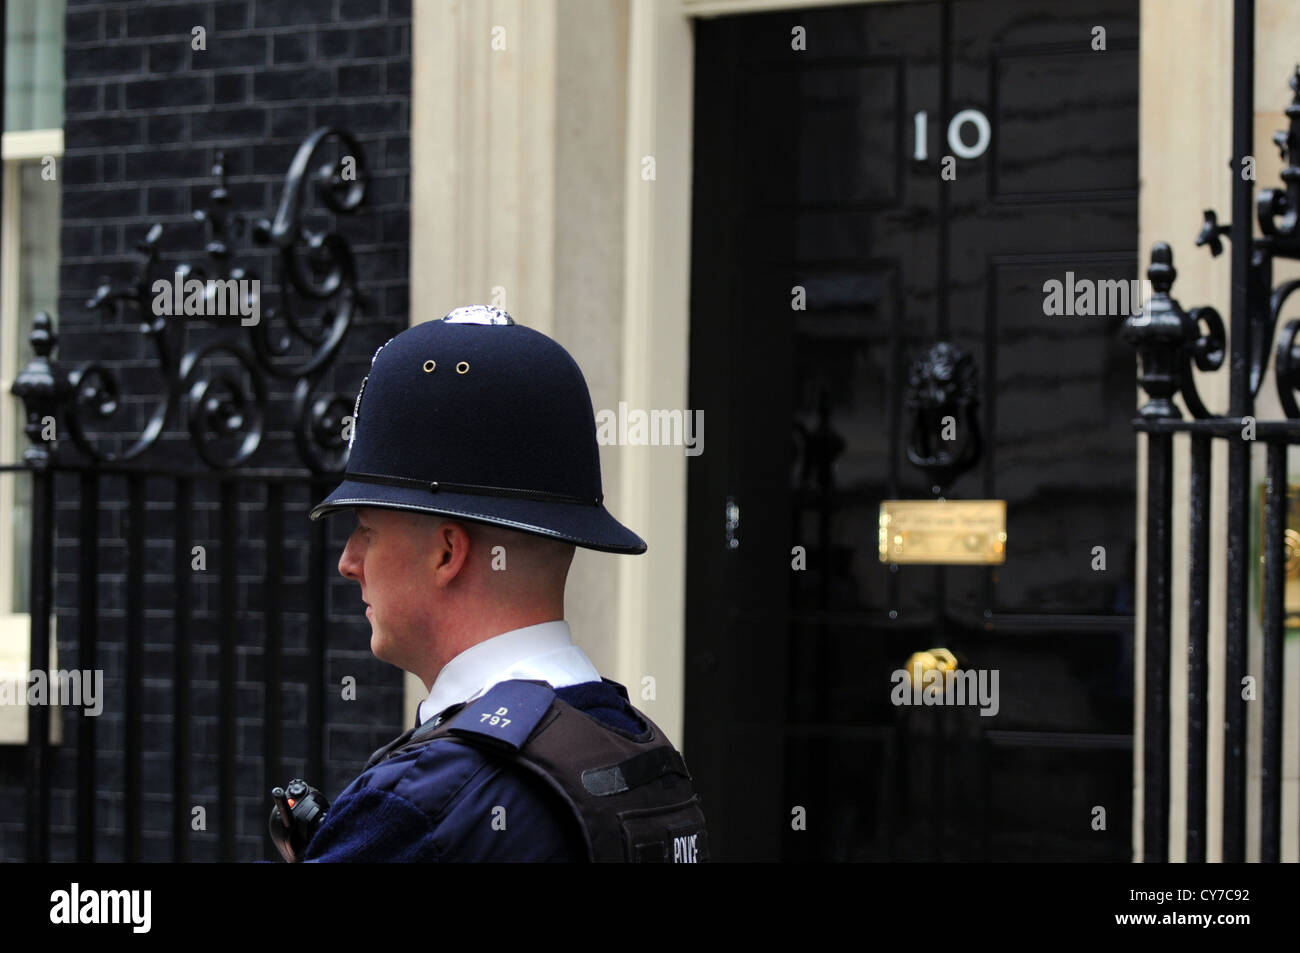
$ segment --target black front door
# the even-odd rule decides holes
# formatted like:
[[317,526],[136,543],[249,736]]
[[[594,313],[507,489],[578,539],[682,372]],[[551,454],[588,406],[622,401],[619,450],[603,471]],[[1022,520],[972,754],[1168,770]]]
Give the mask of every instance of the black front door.
[[[1138,0],[1046,4],[1016,0],[947,0],[813,9],[697,21],[690,405],[708,417],[708,451],[689,461],[686,742],[718,859],[951,860],[1130,859],[1135,466],[1133,354],[1118,335],[1128,310],[1117,298],[1073,297],[1090,283],[1137,277]],[[1005,499],[1007,541],[1003,565],[887,564],[879,556],[881,501]],[[949,649],[964,670],[982,671],[988,704],[900,705],[894,676],[916,651]]]

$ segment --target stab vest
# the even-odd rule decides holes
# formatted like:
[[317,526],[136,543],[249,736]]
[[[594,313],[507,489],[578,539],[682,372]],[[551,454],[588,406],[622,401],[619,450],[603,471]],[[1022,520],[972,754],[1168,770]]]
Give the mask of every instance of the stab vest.
[[638,710],[636,714],[649,726],[648,738],[640,741],[606,726],[560,699],[546,682],[514,680],[499,683],[449,717],[424,723],[406,740],[376,754],[372,764],[445,738],[502,756],[539,777],[567,804],[583,832],[590,862],[703,862],[709,860],[705,819],[684,760],[654,723]]

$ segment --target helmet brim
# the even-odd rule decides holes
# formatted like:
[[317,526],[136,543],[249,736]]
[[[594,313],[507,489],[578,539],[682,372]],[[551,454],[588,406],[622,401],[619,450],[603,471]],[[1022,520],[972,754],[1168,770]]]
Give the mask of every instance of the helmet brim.
[[608,553],[638,555],[648,550],[645,541],[614,518],[603,506],[440,491],[433,493],[424,488],[385,486],[345,479],[336,489],[310,511],[310,519],[316,520],[341,510],[362,507],[384,508],[464,519],[569,542],[580,547]]

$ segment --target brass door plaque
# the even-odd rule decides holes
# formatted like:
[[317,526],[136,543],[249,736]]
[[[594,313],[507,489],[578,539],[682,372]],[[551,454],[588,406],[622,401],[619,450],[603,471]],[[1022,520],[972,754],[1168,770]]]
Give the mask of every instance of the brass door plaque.
[[881,502],[879,512],[879,546],[880,560],[887,563],[976,564],[1004,564],[1006,539],[1006,500],[886,500]]

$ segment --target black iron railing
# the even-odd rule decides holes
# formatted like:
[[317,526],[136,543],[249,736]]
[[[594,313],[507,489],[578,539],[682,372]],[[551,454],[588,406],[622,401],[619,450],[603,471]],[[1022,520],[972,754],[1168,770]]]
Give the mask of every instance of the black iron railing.
[[[56,476],[73,473],[78,489],[77,665],[92,670],[100,661],[101,499],[105,480],[126,480],[126,504],[121,838],[124,860],[140,860],[144,834],[143,735],[146,540],[163,530],[174,546],[171,693],[171,850],[174,861],[190,858],[192,739],[195,575],[191,563],[197,495],[217,500],[220,638],[216,701],[219,859],[235,859],[237,730],[236,613],[240,608],[238,502],[251,486],[264,492],[262,587],[263,789],[284,781],[281,730],[286,681],[282,666],[285,551],[285,489],[303,486],[312,500],[324,495],[347,460],[346,417],[354,409],[352,396],[320,391],[360,307],[356,269],[348,242],[334,231],[312,229],[304,212],[314,198],[328,213],[351,214],[364,202],[367,180],[364,152],[348,132],[322,127],[296,151],[275,218],[248,222],[229,208],[224,160],[218,152],[208,207],[193,214],[208,230],[204,264],[160,265],[162,226],[154,225],[140,246],[143,261],[131,282],[101,287],[87,305],[120,318],[135,316],[155,352],[159,386],[136,437],[119,438],[131,428],[115,372],[97,360],[70,368],[55,357],[57,334],[48,314],[38,315],[30,338],[34,356],[14,383],[13,393],[23,400],[30,443],[21,462],[0,469],[29,473],[32,484],[30,667],[48,671],[53,569]],[[26,853],[31,862],[50,859],[51,756],[48,706],[28,707]],[[98,755],[95,718],[82,716],[76,724],[76,860],[96,859]],[[244,236],[274,255],[278,307],[255,302],[258,317],[209,313],[224,285],[260,295],[261,277],[236,266],[234,242]],[[296,683],[306,696],[307,776],[324,776],[325,638],[310,637],[305,677]],[[298,462],[291,468],[257,469],[247,466],[263,443],[275,381],[292,390],[292,429]],[[313,522],[308,530],[307,632],[324,633],[327,572],[325,525]],[[201,463],[193,467],[161,466],[148,462],[161,437],[181,431]],[[201,284],[198,315],[159,307],[158,279]],[[170,525],[151,527],[145,503],[166,483],[172,500]]]
[[[1300,382],[1300,318],[1289,321],[1278,336],[1274,377],[1285,420],[1257,421],[1253,410],[1283,306],[1300,281],[1273,288],[1272,265],[1274,258],[1300,259],[1300,67],[1290,79],[1294,102],[1285,110],[1290,127],[1274,136],[1286,165],[1281,174],[1286,189],[1265,189],[1252,203],[1253,159],[1254,0],[1236,0],[1234,17],[1233,224],[1221,226],[1211,210],[1196,243],[1219,255],[1224,234],[1233,243],[1230,354],[1223,321],[1212,307],[1185,310],[1169,295],[1176,273],[1168,244],[1155,244],[1148,273],[1155,292],[1142,311],[1128,320],[1125,333],[1141,357],[1140,383],[1150,397],[1133,426],[1147,435],[1144,762],[1143,775],[1144,861],[1159,862],[1169,858],[1171,613],[1174,435],[1187,433],[1190,443],[1188,522],[1188,713],[1186,858],[1192,863],[1206,860],[1209,625],[1211,454],[1213,440],[1223,440],[1228,454],[1225,649],[1220,662],[1224,685],[1223,818],[1222,861],[1245,860],[1247,711],[1243,691],[1248,634],[1251,465],[1254,446],[1267,446],[1264,552],[1263,669],[1258,687],[1262,710],[1260,860],[1275,863],[1281,847],[1282,668],[1287,446],[1300,441],[1300,409],[1294,396]],[[1221,369],[1226,356],[1230,365],[1228,414],[1211,414],[1197,394],[1192,365],[1206,373]],[[1251,237],[1252,204],[1263,237]],[[1185,419],[1173,400],[1179,394],[1193,419]]]

